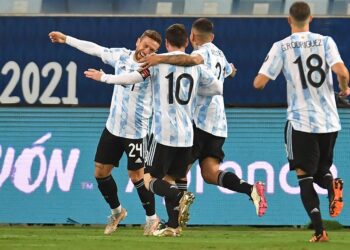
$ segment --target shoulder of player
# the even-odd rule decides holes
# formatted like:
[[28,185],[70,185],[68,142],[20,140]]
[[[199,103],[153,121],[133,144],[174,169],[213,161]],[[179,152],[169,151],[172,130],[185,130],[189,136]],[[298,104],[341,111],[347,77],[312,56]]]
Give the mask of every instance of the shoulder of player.
[[133,52],[134,51],[123,47],[120,48],[109,48],[110,51],[116,53],[131,55]]

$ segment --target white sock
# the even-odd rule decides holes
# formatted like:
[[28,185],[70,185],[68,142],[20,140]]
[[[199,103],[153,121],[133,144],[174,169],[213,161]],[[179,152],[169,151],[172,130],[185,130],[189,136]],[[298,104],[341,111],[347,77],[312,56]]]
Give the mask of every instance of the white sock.
[[157,218],[157,215],[155,214],[151,216],[147,216],[146,214],[146,222],[151,221],[149,220],[153,220]]
[[120,204],[117,208],[111,209],[112,216],[113,215],[121,213],[121,210],[122,206]]

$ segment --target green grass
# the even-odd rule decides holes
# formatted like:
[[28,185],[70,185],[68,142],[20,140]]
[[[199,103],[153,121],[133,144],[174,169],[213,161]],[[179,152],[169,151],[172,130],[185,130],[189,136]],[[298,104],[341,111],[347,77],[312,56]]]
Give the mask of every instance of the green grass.
[[0,249],[18,249],[22,250],[33,249],[38,250],[43,249],[47,250],[54,249],[66,250],[75,249],[99,249],[103,250],[112,249],[116,250],[123,249],[143,249],[156,250],[160,249],[164,250],[171,249],[184,250],[207,249],[243,249],[256,250],[293,249],[305,250],[314,249],[325,249],[329,250],[334,249],[338,250],[350,248],[350,230],[346,229],[333,231],[328,231],[331,242],[314,244],[306,242],[311,236],[312,230],[285,228],[287,229],[275,228],[228,227],[194,227],[186,228],[181,237],[171,238],[143,237],[141,227],[120,227],[112,236],[104,236],[102,227],[84,226],[0,226]]

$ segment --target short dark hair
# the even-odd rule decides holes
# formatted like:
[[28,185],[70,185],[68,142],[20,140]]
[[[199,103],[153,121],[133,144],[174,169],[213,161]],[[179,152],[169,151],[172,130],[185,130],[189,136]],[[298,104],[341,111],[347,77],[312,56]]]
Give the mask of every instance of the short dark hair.
[[160,46],[162,42],[162,40],[161,36],[157,31],[153,30],[147,30],[141,35],[140,39],[142,40],[142,38],[147,37],[148,37],[153,40],[156,41]]
[[209,19],[205,18],[199,18],[193,22],[192,27],[193,28],[198,31],[202,33],[213,33],[214,28],[214,24]]
[[298,22],[302,22],[308,19],[308,18],[311,14],[310,8],[308,4],[305,2],[299,1],[293,3],[290,8],[289,11],[290,16]]
[[186,45],[188,38],[187,31],[186,33],[185,26],[182,24],[173,24],[167,28],[165,35],[166,40],[173,46],[180,48],[186,46]]

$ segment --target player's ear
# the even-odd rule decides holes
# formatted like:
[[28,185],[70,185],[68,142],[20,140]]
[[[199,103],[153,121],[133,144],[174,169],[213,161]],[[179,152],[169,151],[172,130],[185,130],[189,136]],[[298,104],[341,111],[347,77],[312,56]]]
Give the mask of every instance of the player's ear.
[[136,42],[136,46],[137,48],[140,43],[141,39],[139,37]]
[[291,25],[292,23],[292,19],[289,15],[287,19],[288,20],[288,24]]
[[311,23],[313,19],[313,16],[310,15],[309,18],[309,23]]
[[211,41],[213,41],[215,36],[212,32],[211,37]]
[[167,39],[165,39],[165,46],[168,51],[169,44]]
[[189,39],[188,38],[186,39],[185,48],[187,48],[189,43]]

